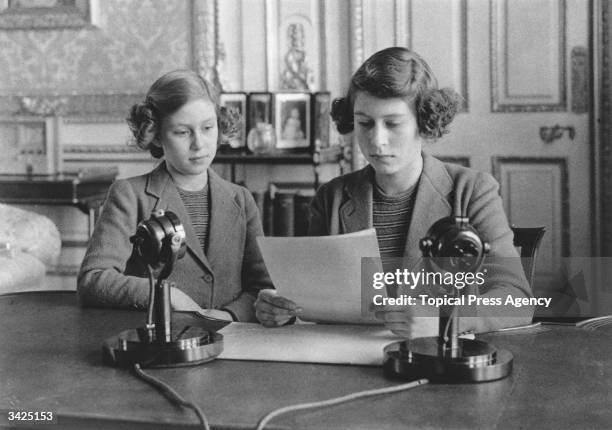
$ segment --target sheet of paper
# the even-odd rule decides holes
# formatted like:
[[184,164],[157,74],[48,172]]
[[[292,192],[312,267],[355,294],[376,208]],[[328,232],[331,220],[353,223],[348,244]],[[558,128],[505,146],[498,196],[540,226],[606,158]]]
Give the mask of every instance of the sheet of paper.
[[382,326],[320,324],[305,323],[273,328],[265,328],[259,324],[234,322],[221,329],[220,333],[224,336],[224,350],[218,358],[223,359],[274,361],[342,364],[378,366],[382,365],[383,357],[383,349],[386,345],[402,340]]
[[300,318],[308,321],[362,324],[373,324],[380,323],[371,312],[362,314],[361,275],[361,257],[379,257],[379,252],[375,228],[343,235],[313,237],[258,237],[258,243],[273,283],[279,294],[293,301],[304,310]]

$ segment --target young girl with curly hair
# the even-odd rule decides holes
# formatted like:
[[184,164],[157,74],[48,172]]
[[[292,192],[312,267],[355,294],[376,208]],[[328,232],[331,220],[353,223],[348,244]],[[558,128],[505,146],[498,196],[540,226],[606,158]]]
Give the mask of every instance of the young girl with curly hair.
[[[505,297],[509,294],[520,297],[532,297],[513,242],[513,235],[503,210],[498,183],[488,174],[441,161],[422,152],[423,147],[446,133],[460,106],[460,97],[451,89],[439,89],[435,77],[428,64],[414,52],[402,47],[393,47],[379,51],[366,60],[352,77],[347,96],[333,101],[331,114],[341,135],[351,133],[369,164],[362,169],[336,178],[319,188],[311,206],[309,235],[331,235],[349,233],[375,227],[383,264],[397,257],[420,258],[419,242],[438,219],[464,213],[491,247],[490,257],[504,257],[504,264],[485,264],[482,269],[486,274],[487,286],[479,293],[484,297]],[[387,307],[375,313],[391,330],[405,337],[415,337],[436,334],[438,326],[437,318],[415,317],[410,306]],[[478,308],[478,318],[461,318],[461,329],[479,332],[530,322],[534,309],[525,307],[506,315],[496,315],[496,307]],[[268,290],[260,291],[256,306],[256,316],[266,326],[283,325],[299,313],[299,305]]]
[[182,310],[201,310],[209,316],[228,320],[255,321],[253,303],[260,289],[272,287],[255,238],[263,234],[257,207],[249,190],[221,179],[210,167],[221,138],[236,133],[239,118],[219,105],[217,92],[211,84],[191,70],[176,70],[163,75],[150,88],[144,101],[132,106],[127,120],[137,145],[163,161],[155,168],[145,175],[115,181],[110,189],[102,212],[92,236],[78,276],[78,292],[82,304],[146,309],[149,293],[147,270],[133,253],[129,238],[136,232],[138,223],[149,218],[153,211],[160,209],[173,211],[185,227],[187,250],[184,257],[178,260],[168,280],[176,283],[171,292],[172,308]]

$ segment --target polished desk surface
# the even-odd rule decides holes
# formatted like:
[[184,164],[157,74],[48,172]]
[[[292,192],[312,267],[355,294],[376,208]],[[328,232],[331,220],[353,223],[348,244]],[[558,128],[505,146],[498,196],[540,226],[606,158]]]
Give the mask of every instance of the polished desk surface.
[[[499,333],[481,337],[513,352],[515,360],[513,373],[509,378],[488,383],[451,385],[425,385],[409,391],[359,400],[338,406],[291,413],[274,419],[266,428],[335,429],[476,428],[527,428],[552,429],[612,428],[612,331],[589,331],[573,327],[546,326],[530,331]],[[144,316],[141,312],[79,308],[73,292],[13,294],[0,297],[0,409],[5,423],[6,410],[51,411],[58,415],[58,427],[44,424],[41,428],[182,428],[199,424],[192,411],[175,406],[158,392],[126,370],[106,366],[102,363],[101,342],[125,329],[142,325]],[[363,390],[394,385],[395,381],[385,379],[380,368],[371,367],[217,360],[200,366],[147,370],[153,375],[168,383],[183,396],[196,402],[202,407],[213,428],[253,428],[258,419],[271,410],[291,404],[321,400]]]

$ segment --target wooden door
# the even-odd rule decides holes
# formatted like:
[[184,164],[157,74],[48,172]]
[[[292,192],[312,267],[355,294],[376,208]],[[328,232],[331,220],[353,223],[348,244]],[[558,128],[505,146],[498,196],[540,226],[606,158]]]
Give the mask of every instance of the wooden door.
[[[559,276],[567,262],[563,256],[582,257],[592,255],[591,212],[591,146],[590,137],[588,36],[589,32],[589,2],[584,0],[413,0],[392,2],[368,1],[363,2],[363,57],[367,56],[376,50],[394,44],[410,47],[422,55],[433,68],[441,86],[451,86],[464,96],[464,110],[453,123],[450,134],[428,148],[431,153],[493,174],[500,181],[502,197],[510,222],[518,226],[545,226],[547,230],[541,246],[537,263],[536,294],[540,296],[565,295],[565,287]],[[373,16],[381,17],[386,13],[394,17],[394,31],[382,32],[371,27]],[[384,8],[393,3],[393,10]]]

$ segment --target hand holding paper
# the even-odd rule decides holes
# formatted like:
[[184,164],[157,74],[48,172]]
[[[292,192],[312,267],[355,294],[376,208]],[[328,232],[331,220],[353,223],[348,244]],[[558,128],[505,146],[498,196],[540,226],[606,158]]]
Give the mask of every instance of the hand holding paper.
[[[380,324],[373,313],[362,316],[361,278],[361,258],[366,257],[379,257],[379,253],[375,230],[371,229],[343,235],[313,237],[258,237],[258,243],[269,273],[281,299],[289,299],[278,307],[268,295],[258,300],[257,311],[273,325],[272,321],[289,320],[293,315],[281,310],[296,312],[297,308],[301,308],[300,319],[321,322]],[[271,310],[270,304],[282,309]],[[270,317],[269,312],[275,312],[275,318]]]
[[301,314],[302,310],[292,301],[284,297],[278,295],[277,290],[267,289],[260,291],[257,299],[255,302],[256,315],[259,321],[266,327],[274,327],[281,326],[289,322],[292,318]]

